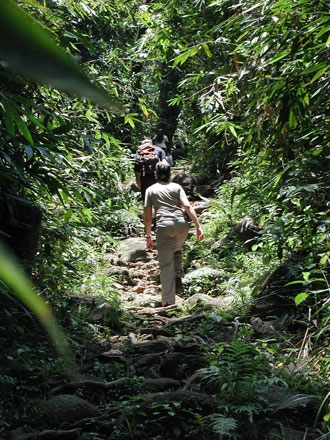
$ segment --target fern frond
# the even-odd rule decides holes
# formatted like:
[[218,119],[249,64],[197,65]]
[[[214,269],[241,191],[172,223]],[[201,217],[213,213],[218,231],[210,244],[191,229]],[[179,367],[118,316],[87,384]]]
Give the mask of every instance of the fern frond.
[[[238,423],[236,419],[222,415],[222,414],[215,413],[206,417],[210,422],[210,427],[213,431],[213,432],[218,434],[221,435],[226,435],[233,434],[233,431],[235,431],[238,425]],[[233,438],[232,435],[231,438]]]

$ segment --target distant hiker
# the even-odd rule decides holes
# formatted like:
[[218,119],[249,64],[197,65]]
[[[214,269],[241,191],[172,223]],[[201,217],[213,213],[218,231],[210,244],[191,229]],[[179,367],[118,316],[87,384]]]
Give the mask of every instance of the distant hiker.
[[163,162],[159,162],[156,166],[157,183],[149,187],[146,191],[144,207],[144,220],[147,244],[148,250],[153,250],[154,246],[151,235],[152,221],[152,213],[154,208],[156,220],[156,226],[155,230],[160,271],[160,277],[162,292],[162,306],[175,304],[175,294],[182,292],[183,288],[182,283],[182,278],[184,275],[182,264],[182,253],[183,247],[189,232],[189,224],[184,212],[185,211],[196,227],[196,233],[198,241],[203,239],[203,231],[199,222],[195,211],[188,200],[184,190],[179,184],[172,182],[170,177],[171,169],[170,164]]
[[153,138],[152,140],[154,145],[159,147],[164,150],[164,151],[166,155],[169,154],[168,147],[167,145],[169,142],[168,138],[164,133],[163,129],[159,129],[157,133]]
[[142,201],[144,202],[145,194],[146,189],[151,185],[157,182],[155,174],[155,170],[156,164],[160,161],[166,161],[166,156],[164,152],[160,147],[154,146],[151,140],[145,139],[138,148],[135,155],[134,160],[134,168],[136,183],[139,188],[141,192]]
[[186,158],[187,155],[185,150],[184,147],[181,146],[181,144],[176,144],[176,146],[174,150],[172,150],[171,154],[174,165],[176,161],[180,159]]

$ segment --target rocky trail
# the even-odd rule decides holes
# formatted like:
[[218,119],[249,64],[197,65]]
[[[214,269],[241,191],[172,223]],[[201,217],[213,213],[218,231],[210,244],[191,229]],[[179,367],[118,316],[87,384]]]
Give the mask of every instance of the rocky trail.
[[[107,276],[115,279],[108,299],[105,295],[69,295],[63,324],[74,354],[77,370],[74,376],[66,377],[56,371],[47,373],[47,379],[35,378],[39,383],[29,401],[28,407],[24,404],[22,422],[15,428],[0,428],[0,440],[93,440],[128,439],[170,440],[187,438],[191,440],[240,439],[258,438],[263,439],[311,440],[319,437],[300,429],[300,425],[315,414],[315,401],[311,395],[282,386],[279,381],[267,380],[263,382],[255,378],[269,375],[269,366],[272,360],[260,355],[258,346],[260,338],[272,344],[286,344],[292,347],[305,337],[292,328],[281,312],[269,319],[269,304],[262,304],[247,316],[240,316],[237,299],[225,292],[212,296],[193,288],[199,279],[206,279],[221,291],[221,278],[217,270],[203,266],[202,262],[184,278],[184,293],[176,298],[176,306],[160,307],[161,290],[156,248],[153,252],[147,251],[142,231],[120,240],[116,253],[107,255]],[[236,229],[242,241],[252,239],[245,219]],[[181,182],[188,194],[191,190],[193,182],[189,178]],[[205,203],[193,202],[198,215],[205,209]],[[208,192],[210,187],[200,184],[199,193]],[[21,393],[18,388],[16,395],[10,397],[12,406]],[[246,432],[246,425],[260,432],[255,434]],[[297,364],[284,366],[293,371],[300,365],[298,359]],[[22,366],[18,366],[13,375],[21,375]],[[278,308],[281,301],[277,298],[275,302]],[[221,246],[222,240],[214,246]],[[246,386],[252,380],[253,386]]]
[[[199,293],[186,299],[178,297],[176,306],[160,307],[160,291],[157,252],[146,251],[144,237],[129,237],[121,241],[117,255],[109,255],[108,266],[109,276],[116,275],[118,282],[113,286],[119,294],[123,309],[123,316],[115,317],[116,309],[105,299],[71,296],[71,307],[84,307],[84,321],[89,324],[83,334],[70,333],[70,343],[74,348],[80,375],[70,381],[60,377],[47,384],[46,391],[32,400],[35,408],[31,422],[3,434],[0,438],[9,440],[78,439],[90,440],[117,439],[168,439],[184,438],[212,440],[220,438],[212,423],[212,418],[219,413],[219,398],[222,380],[208,381],[203,378],[202,369],[209,368],[209,357],[217,358],[216,352],[234,342],[243,323],[237,318],[227,321],[218,313],[230,306],[233,298],[213,298]],[[314,403],[311,397],[284,388],[274,383],[257,391],[259,400],[279,408],[294,419],[298,412],[306,414]],[[260,439],[309,439],[316,438],[279,422],[269,427]],[[255,335],[249,335],[253,356],[254,352],[254,339],[262,334],[280,338],[287,330],[276,322],[265,325],[260,317],[255,317]],[[241,433],[229,438],[246,438]],[[243,353],[235,353],[237,363]],[[195,274],[187,274],[187,283],[192,278]]]

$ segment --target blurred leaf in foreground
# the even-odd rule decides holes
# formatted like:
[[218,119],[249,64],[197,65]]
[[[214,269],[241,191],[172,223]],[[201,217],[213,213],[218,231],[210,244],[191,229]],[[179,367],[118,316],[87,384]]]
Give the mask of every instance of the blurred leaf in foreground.
[[0,243],[0,279],[5,283],[12,288],[15,295],[36,315],[43,326],[48,333],[57,351],[63,360],[67,376],[73,379],[79,377],[73,355],[71,351],[65,336],[54,315],[49,305],[45,302],[41,296],[36,294],[35,289],[31,281],[24,272],[14,261],[14,260],[5,248]]
[[83,98],[88,98],[110,107],[115,112],[121,111],[121,105],[104,90],[91,83],[87,77],[79,68],[70,55],[57,45],[50,31],[33,18],[11,0],[0,0],[0,61],[4,66],[8,65],[12,70],[32,80],[42,83],[47,83],[58,89],[71,94],[75,94]]

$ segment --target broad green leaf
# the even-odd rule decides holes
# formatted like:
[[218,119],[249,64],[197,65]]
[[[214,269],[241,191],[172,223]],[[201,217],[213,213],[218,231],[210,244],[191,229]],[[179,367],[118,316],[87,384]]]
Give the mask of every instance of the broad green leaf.
[[325,149],[321,146],[317,146],[319,147],[316,147],[314,151],[312,151],[312,155],[315,157],[319,156],[323,151]]
[[273,58],[269,60],[266,64],[269,65],[274,64],[283,58],[290,54],[290,50],[287,49],[287,50],[282,51],[282,52]]
[[296,127],[298,122],[296,117],[295,112],[293,109],[290,109],[289,114],[289,118],[288,125],[290,128],[294,128]]
[[73,214],[73,213],[72,209],[68,209],[64,216],[64,221],[67,222],[70,220]]
[[296,306],[300,305],[305,299],[309,297],[309,294],[305,292],[303,292],[295,296],[295,302]]
[[78,190],[74,189],[73,188],[72,193],[75,197],[75,198],[81,202],[85,201],[84,200],[83,196],[81,194]]
[[272,275],[274,273],[270,271],[268,271],[265,273],[255,281],[251,287],[252,287],[251,297],[257,297],[265,286]]
[[212,57],[212,54],[210,50],[208,45],[206,43],[202,43],[202,46],[207,56],[210,58]]
[[85,208],[80,211],[80,214],[83,220],[88,223],[92,223],[92,219],[93,219],[92,213],[90,209]]
[[234,136],[235,137],[237,138],[238,137],[237,132],[234,125],[230,124],[228,127],[230,131]]
[[313,64],[312,64],[302,72],[304,73],[302,74],[306,75],[314,72],[323,71],[330,67],[327,61],[322,61],[324,62]]
[[318,71],[316,73],[310,82],[311,84],[313,83],[323,75],[328,76],[330,68],[328,64],[327,66],[326,66],[322,68]]
[[147,120],[150,119],[149,113],[147,107],[141,98],[138,99],[142,110]]
[[323,416],[323,420],[328,423],[329,421],[330,423],[330,413],[328,413]]
[[5,126],[9,134],[13,136],[15,135],[15,124],[14,120],[19,118],[19,116],[16,111],[9,103],[4,100],[3,100],[2,104],[5,110],[4,113]]
[[132,128],[135,128],[135,121],[139,122],[139,119],[137,118],[138,114],[136,113],[125,114],[124,122],[129,124]]
[[195,55],[199,52],[199,47],[197,46],[193,46],[195,47],[192,47],[185,52],[181,54],[175,58],[173,63],[173,67],[176,67],[178,64],[183,65],[187,60],[189,58]]
[[15,121],[19,130],[29,144],[34,145],[34,141],[30,132],[27,126],[23,120],[20,117],[16,120]]
[[302,272],[302,275],[305,282],[308,282],[310,278],[311,273],[309,272]]
[[326,264],[330,258],[330,251],[326,252],[321,258],[320,261],[320,265],[322,265],[322,266]]
[[121,111],[121,106],[103,90],[92,84],[71,57],[61,48],[57,45],[51,32],[28,14],[11,0],[1,0],[0,5],[0,58],[6,62],[11,69],[29,79],[42,83],[50,84],[56,88],[70,94],[75,94],[81,97],[88,98],[111,107],[115,111]]
[[70,195],[66,188],[59,188],[58,191],[58,195],[60,199],[62,204],[65,205],[70,196]]
[[25,275],[24,271],[17,266],[11,256],[4,247],[0,244],[0,279],[12,288],[15,294],[37,317],[48,333],[52,341],[58,352],[63,358],[67,371],[68,375],[77,377],[76,366],[73,359],[74,359],[65,336],[56,319],[49,305],[45,302],[41,296],[37,294],[33,285],[29,278]]

